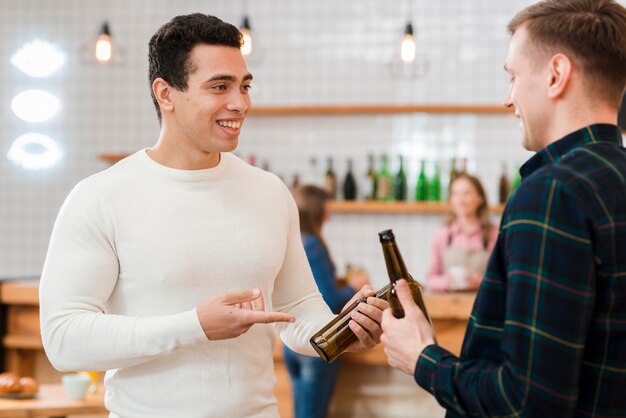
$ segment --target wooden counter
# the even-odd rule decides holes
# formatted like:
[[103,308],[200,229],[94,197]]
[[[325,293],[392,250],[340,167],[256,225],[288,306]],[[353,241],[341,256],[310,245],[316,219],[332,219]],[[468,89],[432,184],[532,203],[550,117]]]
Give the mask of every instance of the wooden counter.
[[60,418],[68,416],[81,416],[86,415],[93,416],[107,413],[104,403],[104,390],[101,385],[96,393],[88,395],[84,400],[78,401],[73,401],[68,398],[62,385],[58,384],[54,385],[42,385],[36,398],[20,400],[0,399],[0,418]]
[[[36,360],[45,362],[51,371],[43,352],[39,324],[38,280],[0,281],[0,301],[4,306],[6,314],[6,333],[1,341],[5,349],[4,369],[24,375],[33,376],[44,381],[46,377],[37,375]],[[369,395],[358,390],[372,390],[358,385],[366,385],[368,380],[373,381],[384,390],[389,385],[397,385],[397,378],[391,373],[401,373],[389,368],[383,346],[380,344],[370,350],[359,353],[347,353],[343,355],[342,378],[350,382],[339,386],[352,388],[350,393],[340,391],[336,392],[335,404],[336,412],[331,413],[330,417],[352,417],[359,408],[351,404],[341,403],[349,398],[352,402],[365,399],[370,408],[376,409],[372,416],[382,416],[379,412],[385,410],[385,400],[373,401]],[[425,294],[425,302],[433,321],[439,344],[458,355],[475,297],[474,293]],[[274,355],[278,384],[275,389],[277,399],[281,418],[289,418],[293,416],[290,381],[286,368],[282,361],[282,349],[278,343]],[[395,405],[401,404],[402,399],[412,399],[416,396],[414,391],[401,398],[394,394]],[[43,394],[58,400],[53,387],[48,388],[44,385]],[[46,417],[42,414],[37,415],[11,415],[3,415],[0,401],[0,418],[4,416],[19,417]],[[408,379],[405,385],[418,390],[411,378],[403,376]],[[59,382],[59,374],[47,378],[51,382]],[[405,410],[413,408],[414,404],[408,403]],[[13,404],[3,403],[8,407]],[[394,415],[388,410],[390,417]]]
[[[14,371],[23,375],[34,375],[33,352],[43,349],[40,335],[38,305],[38,280],[33,280],[0,282],[0,302],[6,305],[7,317],[7,333],[3,338],[3,344],[5,348],[5,370]],[[425,294],[425,302],[433,321],[439,344],[458,355],[467,323],[475,297],[475,293],[460,293],[437,293]],[[371,350],[361,353],[348,353],[344,355],[345,361],[358,363],[380,365],[387,364],[387,359],[380,344]]]

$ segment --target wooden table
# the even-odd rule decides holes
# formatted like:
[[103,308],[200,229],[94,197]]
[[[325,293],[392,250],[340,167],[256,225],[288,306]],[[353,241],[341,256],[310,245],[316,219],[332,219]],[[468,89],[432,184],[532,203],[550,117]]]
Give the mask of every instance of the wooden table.
[[61,418],[70,415],[82,415],[105,414],[107,413],[103,400],[104,398],[104,390],[101,385],[96,393],[89,395],[82,401],[77,401],[69,400],[62,385],[58,384],[54,385],[42,385],[37,397],[33,399],[21,400],[0,399],[0,418]]

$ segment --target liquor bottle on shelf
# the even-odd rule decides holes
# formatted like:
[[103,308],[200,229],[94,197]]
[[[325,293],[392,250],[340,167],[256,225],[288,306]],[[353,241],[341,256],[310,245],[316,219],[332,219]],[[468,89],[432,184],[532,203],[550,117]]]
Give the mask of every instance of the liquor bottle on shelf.
[[396,174],[393,178],[392,184],[393,194],[393,199],[397,201],[407,201],[407,180],[403,164],[403,159],[402,155],[399,155],[399,168]]
[[319,186],[324,188],[324,176],[319,167],[318,160],[315,156],[311,156],[308,160],[308,168],[306,174],[304,178],[304,183]]
[[376,200],[377,196],[377,174],[374,167],[374,155],[370,153],[368,156],[368,168],[363,181],[363,199],[368,200]]
[[357,185],[353,174],[352,165],[352,161],[350,158],[348,161],[348,168],[343,184],[343,196],[344,200],[349,201],[356,200],[357,194]]
[[[327,362],[331,362],[344,352],[346,348],[358,340],[358,338],[349,327],[349,323],[352,313],[360,303],[366,303],[366,298],[361,298],[354,302],[331,321],[311,337],[310,342],[313,347],[320,357]],[[381,298],[386,300],[391,285],[387,285],[375,293],[375,297]]]
[[441,175],[439,163],[435,163],[435,168],[434,175],[429,180],[427,188],[427,196],[428,196],[427,200],[433,202],[437,202],[441,201]]
[[291,190],[293,190],[297,188],[300,184],[300,180],[299,175],[298,173],[294,173],[292,179]]
[[391,179],[388,166],[388,158],[386,154],[381,155],[381,162],[380,169],[377,176],[378,183],[377,184],[377,200],[383,201],[387,201],[391,200]]
[[514,171],[514,173],[511,185],[511,194],[521,183],[521,177],[519,167],[518,165],[517,167]]
[[448,192],[448,196],[450,192],[450,187],[455,178],[459,175],[458,174],[456,163],[456,158],[452,158],[451,161],[450,169],[449,173]]
[[499,179],[499,190],[498,188],[499,203],[504,204],[509,196],[509,181],[507,173],[507,165],[503,161],[502,166],[502,170],[501,175]]
[[325,176],[325,189],[331,199],[336,199],[337,195],[337,184],[336,177],[335,173],[333,169],[333,162],[332,157],[329,157],[327,161],[327,168]]
[[405,314],[397,295],[396,288],[399,280],[404,278],[409,286],[413,299],[425,316],[428,321],[432,324],[430,317],[426,309],[423,298],[421,285],[415,281],[408,271],[404,262],[392,230],[391,229],[379,232],[379,238],[382,248],[386,267],[390,282],[390,289],[387,298],[392,312],[396,318],[403,318]]
[[427,180],[425,172],[425,162],[426,161],[422,160],[420,169],[416,185],[415,194],[415,200],[419,202],[427,200],[427,188],[428,190]]

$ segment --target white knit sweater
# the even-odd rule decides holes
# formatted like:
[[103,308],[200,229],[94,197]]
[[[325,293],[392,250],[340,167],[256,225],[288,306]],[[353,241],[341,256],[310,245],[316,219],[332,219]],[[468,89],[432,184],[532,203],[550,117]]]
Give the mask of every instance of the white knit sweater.
[[[137,418],[278,417],[276,402],[272,392],[275,384],[272,355],[277,332],[289,348],[314,356],[307,339],[333,317],[316,288],[300,239],[297,210],[289,191],[276,176],[250,166],[231,154],[223,154],[216,168],[188,171],[169,168],[155,163],[143,149],[104,171],[81,181],[66,199],[54,227],[40,285],[41,326],[45,350],[53,365],[60,370],[107,370],[105,403],[112,417]],[[266,298],[266,309],[293,313],[296,323],[276,325],[256,324],[246,333],[231,340],[209,341],[202,330],[194,306],[213,294],[259,287]]]

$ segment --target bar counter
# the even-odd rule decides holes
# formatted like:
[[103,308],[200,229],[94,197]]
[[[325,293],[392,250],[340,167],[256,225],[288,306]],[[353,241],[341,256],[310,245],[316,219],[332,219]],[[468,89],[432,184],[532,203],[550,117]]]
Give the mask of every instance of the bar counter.
[[[59,383],[60,375],[51,368],[43,352],[39,326],[39,316],[38,279],[14,280],[0,282],[0,300],[6,313],[6,334],[1,338],[4,349],[4,370],[17,372],[21,375],[34,376],[42,383]],[[354,402],[358,401],[359,395],[353,391],[367,386],[367,380],[372,379],[383,388],[390,385],[383,384],[386,378],[397,382],[397,371],[389,369],[381,343],[369,351],[358,353],[347,353],[342,356],[343,363],[333,408],[338,411],[336,416],[343,416],[345,409],[355,410]],[[458,355],[476,293],[468,292],[434,293],[424,295],[426,305],[431,316],[439,344]],[[277,344],[274,356],[278,382],[276,393],[282,418],[291,418],[291,396],[288,378],[282,359],[281,345]],[[342,393],[340,387],[342,378],[353,389],[348,393]],[[406,386],[417,386],[409,379],[400,384],[399,388]],[[392,411],[385,408],[388,417],[393,417]],[[379,412],[374,411],[370,416],[376,416]],[[408,396],[413,396],[414,392],[410,390]],[[368,413],[360,412],[362,417]],[[358,385],[353,384],[356,378]],[[342,402],[350,400],[349,404]],[[363,376],[356,375],[363,372]]]

